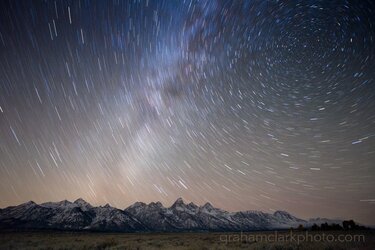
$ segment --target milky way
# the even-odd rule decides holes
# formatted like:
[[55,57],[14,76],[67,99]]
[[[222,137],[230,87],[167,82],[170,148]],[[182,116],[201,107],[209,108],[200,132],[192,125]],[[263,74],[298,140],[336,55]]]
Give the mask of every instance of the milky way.
[[2,1],[0,9],[0,207],[12,205],[31,200],[38,202],[82,198],[94,204],[110,204],[122,209],[136,201],[160,201],[169,206],[178,196],[201,205],[207,201],[218,207],[229,210],[286,210],[300,217],[314,217],[318,216],[352,218],[362,222],[375,224],[375,52],[375,4],[370,1],[192,1]]

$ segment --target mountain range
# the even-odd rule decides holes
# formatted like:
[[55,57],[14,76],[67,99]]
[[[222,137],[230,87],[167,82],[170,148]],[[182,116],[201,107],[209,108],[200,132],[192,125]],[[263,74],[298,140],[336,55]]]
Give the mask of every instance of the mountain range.
[[73,202],[65,200],[58,202],[48,202],[40,204],[31,201],[15,206],[11,206],[0,210],[0,229],[23,230],[39,230],[43,229],[54,230],[73,230],[135,232],[174,232],[197,231],[243,231],[260,230],[285,229],[302,225],[306,227],[310,226],[314,223],[341,223],[341,221],[320,218],[307,220],[300,219],[284,211],[277,211],[271,214],[258,211],[248,211],[230,212],[214,207],[209,203],[199,206],[193,203],[186,204],[181,198],[178,198],[171,207],[165,207],[159,202],[152,202],[148,204],[141,202],[137,202],[123,210],[108,205],[95,207],[82,199],[78,199]]

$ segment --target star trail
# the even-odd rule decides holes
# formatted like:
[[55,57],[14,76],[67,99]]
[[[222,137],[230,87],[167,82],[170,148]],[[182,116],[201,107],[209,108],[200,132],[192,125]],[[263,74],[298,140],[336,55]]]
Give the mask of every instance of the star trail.
[[375,4],[371,1],[146,1],[0,1],[0,206],[4,207],[31,200],[40,202],[82,198],[94,204],[110,204],[123,209],[136,201],[159,201],[169,206],[178,196],[201,205],[207,202],[229,211],[248,210],[276,211],[285,210],[301,217],[329,217],[352,218],[361,222],[375,224],[375,82]]

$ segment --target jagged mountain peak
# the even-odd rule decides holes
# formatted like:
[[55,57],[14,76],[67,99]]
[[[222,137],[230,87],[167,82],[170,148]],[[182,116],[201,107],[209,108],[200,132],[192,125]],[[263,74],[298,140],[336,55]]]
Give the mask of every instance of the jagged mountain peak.
[[196,203],[190,202],[191,203],[187,204],[188,207],[194,209],[200,208],[195,204]]
[[274,216],[282,220],[297,221],[302,221],[298,218],[297,218],[289,213],[285,211],[282,211],[278,210],[280,211],[275,211],[273,215]]
[[124,210],[128,209],[142,207],[144,207],[148,205],[146,203],[137,201],[137,202],[134,203]]
[[214,208],[211,203],[207,202],[200,208],[210,209],[209,210],[215,209]]
[[65,207],[73,204],[73,203],[67,200],[61,200],[63,201],[51,202],[46,202],[41,204],[41,206],[48,207]]
[[281,210],[278,210],[274,212],[274,215],[277,215],[290,216],[291,214],[285,211]]
[[153,202],[149,203],[149,206],[154,207],[158,207],[159,208],[163,207],[162,203],[158,201],[159,202]]
[[64,200],[57,202],[56,203],[56,204],[63,205],[68,205],[73,203],[69,201],[65,199],[66,200]]
[[192,202],[188,203],[189,204],[184,203],[183,199],[182,198],[178,198],[169,209],[169,210],[174,211],[184,212],[190,214],[194,214],[199,210],[199,206],[198,206]]
[[112,205],[111,207],[109,203],[107,203],[102,207],[105,208],[112,208]]
[[23,203],[18,206],[25,206],[25,207],[37,205],[34,201],[30,201]]
[[188,209],[189,209],[187,205],[186,205],[181,197],[177,199],[170,208],[170,209],[182,211]]
[[185,204],[182,198],[180,196],[179,199],[178,197],[174,203],[173,203],[172,207],[178,205],[185,205]]
[[73,202],[74,205],[80,207],[83,211],[87,211],[91,209],[92,208],[94,207],[92,205],[81,198],[79,198]]
[[79,199],[76,199],[73,203],[81,205],[91,205],[83,199],[81,198],[77,198]]
[[199,211],[200,211],[204,213],[213,214],[211,215],[220,213],[222,214],[229,213],[226,211],[222,210],[218,208],[215,208],[211,203],[207,202],[204,205],[199,207]]

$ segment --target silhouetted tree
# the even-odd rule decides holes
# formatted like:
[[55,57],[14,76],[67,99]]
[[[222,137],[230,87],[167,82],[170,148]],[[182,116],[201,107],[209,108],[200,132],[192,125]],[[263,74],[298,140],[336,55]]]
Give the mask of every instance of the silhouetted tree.
[[343,228],[342,229],[341,225],[333,223],[332,225],[331,223],[331,229],[334,230],[342,230]]
[[326,222],[322,224],[321,225],[321,230],[329,230],[330,228],[327,222]]
[[311,230],[315,231],[320,230],[320,227],[316,224],[314,223],[311,228]]
[[334,223],[330,224],[326,223],[328,222],[322,223],[320,227],[316,224],[315,223],[311,226],[311,230],[314,231],[323,230],[321,231],[337,230],[335,231],[344,230],[366,230],[370,228],[366,228],[368,227],[358,225],[352,220],[347,220],[342,222],[342,226],[339,224]]
[[350,230],[357,229],[357,226],[353,220],[348,220],[350,221],[343,221],[343,228],[346,230]]

